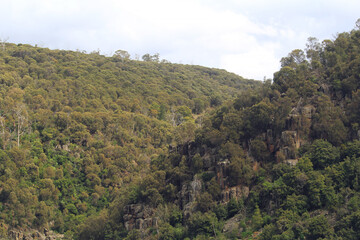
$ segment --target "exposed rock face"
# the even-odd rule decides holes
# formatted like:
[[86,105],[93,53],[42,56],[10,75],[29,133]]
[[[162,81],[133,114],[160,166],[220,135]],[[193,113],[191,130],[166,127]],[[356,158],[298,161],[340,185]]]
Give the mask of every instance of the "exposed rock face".
[[301,145],[301,140],[297,132],[298,131],[283,131],[279,143],[279,148],[278,146],[279,151],[275,154],[276,157],[278,162],[284,161],[285,162],[292,166],[296,165],[298,161],[297,151],[296,151]]
[[216,170],[217,179],[219,184],[222,190],[223,189],[226,187],[227,181],[227,167],[229,166],[230,162],[228,159],[223,160],[225,161],[221,161],[217,163]]
[[300,140],[296,131],[283,131],[281,136],[280,145],[280,149],[281,153],[285,156],[285,159],[296,159],[296,148],[297,150],[300,146]]
[[298,135],[296,131],[283,131],[282,133],[281,140],[281,144],[284,146],[293,147],[297,148],[300,147],[300,143]]
[[57,234],[52,231],[50,231],[44,227],[43,232],[37,231],[39,230],[29,229],[24,230],[22,229],[16,230],[14,229],[9,231],[8,234],[8,239],[13,240],[50,240],[63,239],[64,236],[61,234]]
[[331,95],[329,94],[335,91],[333,89],[330,85],[326,84],[321,84],[319,88],[318,89],[319,92],[322,92],[326,94],[327,95]]
[[285,162],[291,166],[295,166],[298,162],[298,159],[286,159]]
[[249,193],[249,187],[240,185],[232,187],[228,187],[227,178],[228,180],[228,168],[230,164],[230,160],[226,159],[225,160],[218,162],[216,168],[216,174],[218,182],[222,190],[221,195],[221,201],[222,203],[226,203],[230,201],[230,199],[234,198],[238,200],[239,198],[244,197],[248,197]]
[[189,183],[182,186],[182,190],[180,191],[179,196],[181,202],[181,206],[183,209],[185,219],[186,218],[188,218],[193,211],[194,213],[196,206],[196,199],[200,194],[202,190],[202,181],[195,175],[193,180]]
[[[288,130],[282,132],[281,137],[277,144],[275,148],[276,153],[275,155],[278,162],[283,161],[287,163],[292,166],[296,165],[298,160],[297,159],[298,157],[296,151],[302,145],[306,142],[307,135],[310,129],[311,121],[312,118],[315,113],[315,107],[311,105],[302,106],[302,99],[298,102],[297,107],[293,108],[288,117],[286,123],[286,127]],[[272,153],[274,150],[269,148]]]
[[66,152],[71,152],[70,147],[69,149],[69,144],[65,144],[67,145],[58,145],[54,148],[61,150],[68,151]]
[[297,130],[297,131],[302,128],[303,123],[304,119],[311,120],[312,116],[315,114],[316,108],[312,105],[307,105],[303,106],[302,99],[300,99],[296,107],[292,109],[287,118],[286,124],[286,128],[289,130]]
[[241,221],[244,217],[243,218],[242,214],[238,214],[233,217],[227,220],[224,225],[223,229],[224,230],[222,231],[226,233],[231,232],[235,230],[236,231],[242,232],[244,230],[239,226]]
[[221,196],[222,194],[222,202],[225,203],[229,202],[230,200],[230,199],[234,198],[238,200],[239,199],[243,197],[247,198],[249,194],[249,187],[245,186],[238,185],[230,188],[228,188],[222,191]]
[[315,107],[311,105],[307,105],[301,108],[301,114],[305,117],[309,119],[311,119],[314,114],[316,109],[315,108]]
[[123,215],[126,230],[130,231],[134,229],[138,229],[141,230],[149,228],[155,226],[157,226],[157,219],[155,215],[154,209],[151,208],[143,204],[132,204],[124,207],[124,217]]
[[9,239],[14,240],[22,240],[24,236],[23,237],[23,233],[18,231],[12,230],[10,231],[9,231],[8,235]]

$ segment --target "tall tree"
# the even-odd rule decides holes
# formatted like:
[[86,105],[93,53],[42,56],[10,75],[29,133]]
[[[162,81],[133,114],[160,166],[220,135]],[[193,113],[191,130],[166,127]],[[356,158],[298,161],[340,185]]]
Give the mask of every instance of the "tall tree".
[[17,130],[17,145],[19,148],[20,144],[20,139],[22,135],[24,135],[26,128],[28,124],[28,114],[26,110],[25,105],[21,104],[19,106],[18,104],[14,110],[13,110],[15,114],[16,118]]

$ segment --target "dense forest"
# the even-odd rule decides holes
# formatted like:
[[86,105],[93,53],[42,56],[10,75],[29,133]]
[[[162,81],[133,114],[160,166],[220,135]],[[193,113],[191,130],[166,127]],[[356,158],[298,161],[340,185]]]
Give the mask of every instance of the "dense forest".
[[17,234],[26,237],[53,232],[55,237],[65,239],[321,239],[359,239],[360,231],[360,28],[351,31],[338,34],[334,39],[320,42],[314,37],[309,38],[304,50],[296,49],[281,59],[281,69],[275,73],[273,79],[262,82],[247,80],[225,71],[197,66],[174,64],[160,60],[158,55],[143,55],[143,61],[131,60],[125,51],[118,51],[111,58],[98,54],[44,49],[27,45],[6,44],[0,51],[0,147],[0,236],[12,239]]
[[261,83],[251,80],[247,80],[223,70],[211,69],[199,66],[189,66],[160,61],[158,55],[144,55],[143,61],[131,60],[125,51],[119,50],[111,57],[105,57],[96,52],[88,54],[83,52],[52,50],[25,45],[5,43],[0,52],[0,187],[0,234],[3,238],[14,229],[30,232],[34,229],[51,229],[59,233],[65,233],[65,238],[71,239],[85,219],[106,210],[118,195],[124,195],[132,183],[144,176],[148,171],[151,159],[159,154],[166,154],[169,145],[181,144],[194,138],[195,129],[202,124],[203,115],[208,111],[235,97],[242,91],[259,87]]

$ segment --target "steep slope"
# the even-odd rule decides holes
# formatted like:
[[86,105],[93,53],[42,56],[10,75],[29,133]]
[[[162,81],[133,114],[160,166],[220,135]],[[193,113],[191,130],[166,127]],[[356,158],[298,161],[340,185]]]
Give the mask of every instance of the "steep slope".
[[259,86],[258,82],[245,79],[222,70],[152,61],[134,61],[116,54],[112,57],[107,57],[94,53],[88,54],[79,52],[52,50],[24,45],[7,44],[0,52],[0,155],[0,190],[1,228],[0,235],[4,237],[11,229],[37,229],[41,230],[45,227],[61,233],[71,239],[78,226],[87,218],[96,215],[108,206],[118,194],[128,191],[129,183],[135,182],[147,172],[152,155],[166,152],[169,144],[181,143],[194,134],[194,130],[202,122],[199,116],[196,123],[193,114],[200,115],[210,107],[214,107],[248,89]]
[[[169,149],[169,153],[153,156],[150,165],[152,171],[134,184],[127,195],[119,195],[110,207],[110,212],[88,220],[80,227],[79,238],[84,239],[99,234],[97,240],[107,236],[132,239],[140,238],[179,239],[210,239],[358,239],[360,232],[360,133],[359,129],[360,97],[360,30],[356,29],[348,33],[339,33],[334,41],[326,40],[321,43],[310,37],[306,50],[295,50],[281,60],[282,68],[274,74],[273,84],[269,81],[263,83],[261,88],[243,93],[232,102],[228,102],[217,108],[202,121],[202,127],[196,131],[194,139]],[[101,219],[105,221],[98,229],[90,228]]]

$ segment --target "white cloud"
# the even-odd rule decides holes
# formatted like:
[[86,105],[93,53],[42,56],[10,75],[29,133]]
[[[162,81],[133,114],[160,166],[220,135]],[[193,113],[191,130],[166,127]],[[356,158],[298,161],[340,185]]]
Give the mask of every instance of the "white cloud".
[[[262,79],[265,75],[272,78],[272,73],[277,70],[280,58],[295,48],[304,48],[307,37],[312,36],[317,37],[316,32],[321,32],[320,38],[326,35],[321,31],[331,31],[328,37],[339,31],[332,27],[345,20],[351,20],[353,26],[356,19],[352,20],[356,7],[360,5],[357,1],[350,0],[353,6],[348,6],[339,1],[326,2],[322,0],[316,4],[311,1],[284,1],[278,0],[269,2],[264,0],[252,1],[226,0],[221,1],[209,0],[154,0],[150,1],[142,0],[52,0],[13,0],[2,3],[0,11],[0,37],[10,37],[9,41],[34,44],[39,44],[45,47],[86,50],[90,51],[100,49],[102,53],[109,54],[120,48],[129,51],[132,55],[159,52],[160,56],[174,62],[190,63],[212,67],[223,68],[249,78]],[[326,15],[321,13],[326,9]]]
[[[236,13],[228,9],[219,10],[202,5],[196,1],[155,1],[147,2],[139,8],[142,1],[132,1],[125,4],[120,1],[112,11],[119,11],[119,15],[111,14],[115,24],[108,27],[116,26],[113,30],[117,35],[125,37],[124,43],[128,45],[127,39],[137,44],[138,50],[142,51],[146,49],[151,52],[159,52],[164,57],[171,61],[204,65],[211,67],[220,67],[237,73],[246,77],[260,79],[269,73],[263,71],[260,65],[273,70],[278,61],[275,56],[274,49],[265,49],[257,39],[259,36],[265,38],[274,38],[279,34],[279,30],[270,25],[258,24],[252,21],[243,14]],[[237,60],[230,64],[231,59]],[[239,61],[240,56],[245,59]],[[271,64],[270,59],[276,61]]]
[[276,46],[268,46],[266,47],[258,46],[248,51],[242,53],[228,54],[222,55],[221,60],[221,67],[226,69],[231,72],[233,72],[248,78],[253,78],[261,80],[265,77],[268,78],[272,78],[274,72],[278,70],[279,68],[278,58],[275,57],[275,52]]

